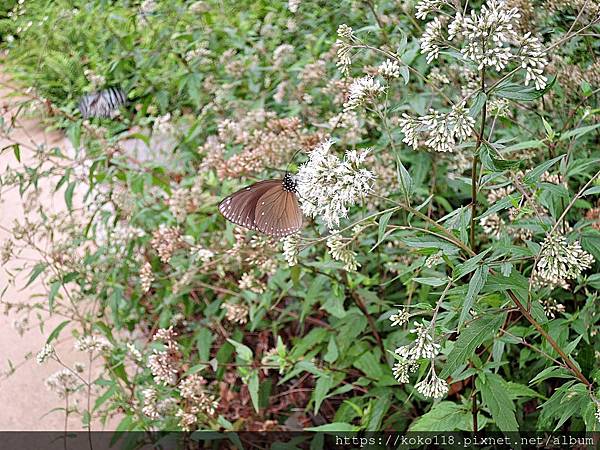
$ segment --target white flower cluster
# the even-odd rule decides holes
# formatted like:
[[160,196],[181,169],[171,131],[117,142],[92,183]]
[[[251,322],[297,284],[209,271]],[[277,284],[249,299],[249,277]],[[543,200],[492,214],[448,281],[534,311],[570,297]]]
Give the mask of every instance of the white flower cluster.
[[94,336],[90,335],[86,335],[78,339],[74,344],[75,349],[82,352],[92,353],[95,352],[102,352],[111,349],[112,345],[106,338],[102,337]]
[[470,60],[478,64],[478,70],[487,67],[493,67],[498,71],[502,70],[513,57],[509,43],[517,37],[512,24],[521,16],[517,8],[508,8],[506,0],[488,0],[482,7],[479,15],[472,9],[470,15],[464,16],[458,13],[450,27],[450,41],[457,35],[462,35],[465,39],[465,45],[460,52]]
[[548,60],[545,56],[545,51],[538,38],[531,36],[531,33],[527,33],[523,38],[520,52],[518,56],[522,68],[526,71],[525,86],[529,85],[530,81],[534,83],[537,90],[541,90],[545,88],[548,79],[543,75],[544,69],[548,64]]
[[286,260],[290,266],[294,266],[298,264],[299,242],[299,233],[295,233],[284,237],[281,241],[283,245],[283,255]]
[[344,263],[344,269],[347,271],[355,271],[360,265],[356,259],[356,253],[347,247],[349,246],[350,240],[345,240],[338,230],[332,230],[331,234],[327,239],[326,243],[329,249],[329,254],[333,259]]
[[297,177],[297,190],[303,213],[310,217],[320,216],[330,229],[337,227],[341,218],[347,217],[349,208],[364,198],[371,189],[371,184],[374,177],[373,172],[360,167],[368,154],[368,150],[358,151],[347,151],[345,157],[341,159],[330,152],[333,142],[329,140],[320,144],[310,153],[308,161],[300,166]]
[[49,344],[45,344],[43,348],[37,353],[36,358],[37,363],[41,365],[42,364],[55,355],[55,350],[53,346]]
[[398,309],[397,313],[394,314],[390,316],[391,326],[401,326],[407,323],[408,323],[409,319],[410,319],[410,315],[407,309],[403,307]]
[[[437,11],[441,13],[427,23],[421,41],[421,53],[426,55],[428,64],[438,58],[440,51],[445,48],[458,48],[465,58],[477,64],[478,70],[490,68],[499,72],[506,68],[509,63],[516,62],[525,70],[525,86],[532,82],[538,90],[545,89],[547,79],[543,74],[548,61],[545,55],[545,50],[540,41],[529,32],[523,35],[517,31],[515,25],[520,16],[518,8],[509,7],[507,0],[487,0],[478,13],[473,10],[465,16],[459,11],[455,11],[448,24],[447,12],[440,11],[445,6],[453,7],[450,2],[441,0],[422,0],[417,6],[416,18],[425,19],[430,12]],[[449,41],[457,41],[462,40],[462,44],[451,46]]]
[[249,311],[248,307],[243,304],[227,302],[224,302],[220,308],[225,310],[226,314],[226,318],[229,322],[241,324],[242,325],[246,323],[248,319]]
[[[413,343],[397,348],[395,352],[400,358],[395,364],[393,368],[393,374],[396,380],[400,383],[408,383],[410,375],[418,369],[418,359],[430,359],[431,361],[429,372],[426,378],[415,385],[415,389],[424,396],[428,398],[440,398],[444,396],[448,389],[448,385],[446,381],[438,377],[435,372],[434,361],[435,357],[439,354],[441,348],[439,344],[435,342],[432,332],[433,330],[431,325],[418,322],[414,322],[414,328],[409,331],[417,336]],[[408,312],[404,309],[400,309],[398,313],[390,318],[394,324],[402,324],[407,322],[409,317]]]
[[569,243],[564,235],[558,233],[554,233],[547,236],[542,243],[539,258],[535,268],[535,274],[538,280],[546,282],[549,285],[561,285],[567,280],[577,278],[583,272],[591,267],[594,261],[593,256],[581,248],[579,241],[574,241]]
[[416,149],[419,144],[419,138],[425,139],[425,146],[435,151],[442,152],[451,152],[462,142],[472,135],[475,121],[469,114],[468,110],[463,106],[459,105],[455,105],[450,112],[444,113],[431,109],[427,115],[414,117],[404,113],[399,120],[400,127],[405,136],[402,141]]
[[430,12],[438,11],[442,7],[449,4],[447,0],[421,0],[416,6],[416,12],[415,17],[421,20],[425,20]]
[[354,81],[349,88],[348,100],[344,104],[344,111],[348,111],[353,110],[367,102],[373,100],[385,91],[385,88],[376,80],[371,76],[365,76]]
[[394,377],[399,383],[404,384],[410,382],[410,374],[415,372],[418,368],[418,364],[416,361],[403,359],[398,361],[394,364],[392,372]]
[[150,369],[156,383],[166,385],[174,385],[177,383],[178,365],[177,363],[180,356],[179,345],[175,340],[176,334],[171,327],[167,329],[160,329],[154,334],[153,341],[162,341],[166,348],[165,350],[154,349],[152,354],[148,359]]
[[352,46],[352,42],[355,38],[354,37],[352,28],[345,24],[341,24],[338,28],[337,32],[338,36],[335,46],[337,49],[337,58],[336,65],[344,76],[348,76],[352,60],[351,56]]
[[150,289],[155,278],[153,272],[152,266],[151,266],[150,262],[145,262],[140,270],[139,276],[142,292],[147,293]]
[[401,74],[400,71],[400,67],[397,61],[395,61],[388,59],[381,64],[378,68],[378,73],[385,78],[399,78]]
[[301,3],[301,0],[288,0],[288,10],[292,13],[296,13]]
[[45,384],[48,389],[56,393],[60,398],[64,398],[71,393],[75,392],[81,385],[76,375],[70,370],[65,368],[53,374],[46,379]]
[[214,396],[207,393],[205,387],[207,383],[203,377],[197,374],[191,374],[179,383],[180,395],[191,404],[191,412],[195,414],[202,413],[202,414],[212,416],[215,412],[218,406],[218,404]]
[[448,383],[444,380],[438,377],[435,372],[432,365],[427,377],[423,380],[415,385],[416,390],[425,397],[430,398],[441,398],[445,396],[448,390]]
[[436,17],[426,25],[421,41],[421,53],[426,55],[426,60],[428,64],[439,57],[440,50],[444,47],[445,39],[443,34],[444,22],[438,17]]
[[430,326],[419,322],[414,322],[414,328],[410,330],[410,333],[416,334],[416,339],[412,344],[399,347],[395,350],[396,354],[407,360],[432,359],[438,355],[440,350],[440,345],[436,343],[432,335]]
[[201,261],[205,263],[211,260],[215,255],[214,251],[203,247],[199,245],[194,245],[191,249],[191,254],[193,258]]

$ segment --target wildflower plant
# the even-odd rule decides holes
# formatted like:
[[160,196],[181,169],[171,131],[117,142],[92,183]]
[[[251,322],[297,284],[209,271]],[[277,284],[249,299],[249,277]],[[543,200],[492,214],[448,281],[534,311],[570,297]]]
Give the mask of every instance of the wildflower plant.
[[[3,64],[12,76],[16,95],[0,128],[10,166],[0,176],[0,199],[19,191],[26,217],[16,224],[2,224],[9,234],[0,245],[0,258],[10,283],[37,290],[32,303],[16,303],[0,285],[1,301],[23,335],[51,314],[65,318],[41,349],[33,349],[30,358],[55,370],[47,382],[68,415],[79,414],[87,427],[96,418],[118,417],[120,430],[285,431],[297,427],[328,430],[469,431],[598,430],[598,261],[600,257],[597,67],[599,19],[588,1],[553,1],[541,7],[526,0],[375,2],[329,4],[246,2],[226,11],[214,2],[75,2],[59,0],[42,8],[34,2],[13,2],[1,19]],[[277,178],[279,169],[294,176],[304,228],[281,241],[227,223],[218,213],[218,201],[257,180]],[[83,117],[77,106],[83,96],[108,88],[121,89],[128,99],[109,117]],[[31,118],[50,124],[71,142],[67,150],[21,137],[20,128]],[[67,366],[55,344],[70,334],[81,364]],[[39,188],[63,197],[64,210],[49,212]]]

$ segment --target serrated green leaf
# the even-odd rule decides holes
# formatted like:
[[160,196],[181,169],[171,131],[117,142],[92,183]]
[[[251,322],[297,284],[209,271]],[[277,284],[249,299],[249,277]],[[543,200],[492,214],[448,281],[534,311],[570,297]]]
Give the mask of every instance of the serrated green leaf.
[[488,315],[475,320],[461,332],[452,349],[447,358],[447,362],[440,375],[442,378],[446,378],[452,374],[469,360],[473,356],[476,349],[484,342],[495,335],[504,321],[505,314],[497,314],[493,315]]
[[500,430],[505,432],[518,431],[519,427],[515,415],[515,406],[504,384],[504,380],[499,375],[487,372],[485,378],[477,377],[476,382],[476,387],[481,393],[483,402],[489,409],[494,421]]

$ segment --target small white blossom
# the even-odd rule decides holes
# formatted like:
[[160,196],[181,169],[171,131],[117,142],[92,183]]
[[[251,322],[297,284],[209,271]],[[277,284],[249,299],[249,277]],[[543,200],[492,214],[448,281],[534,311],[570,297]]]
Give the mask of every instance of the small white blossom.
[[142,361],[143,357],[142,353],[137,349],[133,343],[127,343],[126,345],[128,352],[130,356],[134,361],[138,362]]
[[405,324],[408,323],[409,319],[410,319],[410,315],[407,309],[403,307],[398,309],[397,313],[394,314],[390,316],[391,326],[400,326]]
[[416,149],[419,143],[419,138],[425,139],[425,145],[434,151],[443,152],[453,152],[456,146],[473,134],[473,127],[476,121],[469,115],[469,111],[463,106],[459,105],[455,105],[449,113],[442,113],[430,108],[429,114],[417,117],[413,117],[405,113],[400,117],[399,124],[405,136],[402,141]]
[[301,0],[288,0],[288,9],[290,12],[295,14],[298,10],[299,7],[301,3]]
[[149,262],[145,262],[140,270],[140,274],[139,275],[141,288],[144,293],[149,291],[155,278],[153,272],[151,264]]
[[221,305],[221,309],[223,309],[227,312],[225,316],[228,321],[233,323],[237,323],[242,325],[246,323],[248,319],[249,310],[247,306],[243,304],[226,302]]
[[215,254],[212,250],[204,248],[198,245],[192,247],[191,253],[193,257],[203,262],[207,262],[212,259],[215,255]]
[[36,358],[37,363],[41,365],[42,364],[55,355],[55,350],[53,346],[49,344],[45,344],[43,348],[37,353]]
[[337,33],[340,39],[350,40],[354,40],[353,30],[351,27],[345,24],[340,24],[337,30]]

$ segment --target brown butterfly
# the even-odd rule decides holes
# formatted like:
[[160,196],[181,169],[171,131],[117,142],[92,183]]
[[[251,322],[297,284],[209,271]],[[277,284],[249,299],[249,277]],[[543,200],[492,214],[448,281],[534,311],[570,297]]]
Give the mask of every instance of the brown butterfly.
[[267,180],[258,182],[240,190],[223,200],[219,205],[219,210],[226,219],[236,224],[252,230],[257,230],[267,235],[275,237],[285,237],[298,231],[302,225],[302,215],[296,195],[296,180],[287,172],[283,179]]

